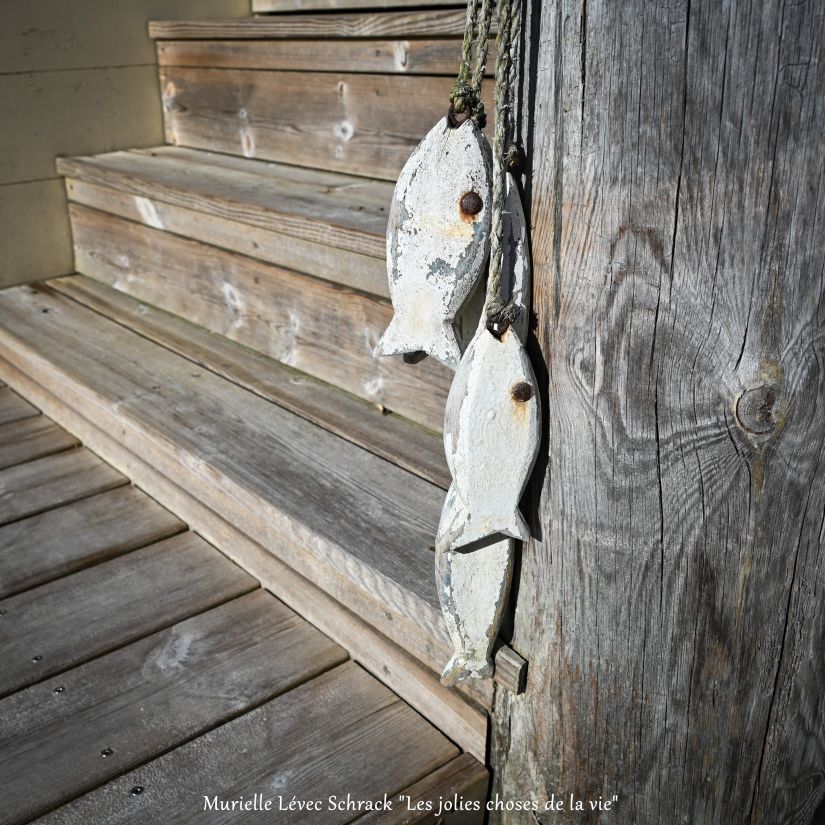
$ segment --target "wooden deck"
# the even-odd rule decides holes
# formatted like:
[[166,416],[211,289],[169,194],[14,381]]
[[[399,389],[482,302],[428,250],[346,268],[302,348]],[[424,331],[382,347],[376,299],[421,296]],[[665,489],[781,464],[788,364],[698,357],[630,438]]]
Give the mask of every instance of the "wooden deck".
[[[366,801],[407,794],[417,801],[453,795],[484,799],[487,771],[349,657],[347,652],[261,587],[258,582],[13,391],[0,386],[0,694],[0,823],[23,823],[38,817],[49,823],[264,822],[319,823],[420,821],[396,801],[392,814],[368,815],[351,807],[330,810],[329,797]],[[257,792],[274,810],[204,812],[205,799],[252,800]],[[294,797],[298,801],[323,800],[322,810],[277,810]]]

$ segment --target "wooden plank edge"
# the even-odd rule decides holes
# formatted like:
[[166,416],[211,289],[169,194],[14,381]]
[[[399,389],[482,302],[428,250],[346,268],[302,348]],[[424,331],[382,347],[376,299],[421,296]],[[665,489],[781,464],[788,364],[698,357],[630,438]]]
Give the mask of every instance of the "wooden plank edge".
[[106,461],[132,479],[133,483],[183,520],[198,534],[259,581],[268,590],[349,652],[352,657],[465,750],[483,762],[486,754],[487,718],[482,709],[464,700],[458,692],[441,686],[436,674],[413,659],[319,588],[301,576],[208,507],[62,401],[4,358],[0,358],[0,377],[42,406],[50,417],[79,438]]
[[[384,443],[377,443],[375,438],[361,437],[334,424],[329,415],[324,415],[329,405],[320,405],[314,414],[279,394],[264,387],[258,379],[270,365],[268,357],[253,350],[248,350],[249,370],[246,374],[231,363],[231,357],[210,356],[203,347],[197,355],[180,342],[175,326],[186,326],[188,333],[196,337],[208,336],[211,347],[225,346],[228,355],[243,351],[242,345],[226,340],[164,310],[152,307],[148,313],[129,315],[123,303],[141,306],[142,302],[82,275],[51,279],[47,284],[57,292],[251,392],[446,490],[450,480],[446,465],[435,467],[415,455],[390,451]],[[303,381],[317,385],[319,390],[346,397],[363,410],[363,415],[371,417],[376,427],[395,425],[431,434],[441,448],[441,435],[395,413],[383,414],[370,402],[311,376],[296,371]],[[171,329],[160,329],[146,317],[155,313],[173,325]],[[280,371],[293,369],[273,360],[271,369]],[[395,438],[402,439],[410,434],[397,432]],[[105,290],[111,292],[111,298],[101,293]]]

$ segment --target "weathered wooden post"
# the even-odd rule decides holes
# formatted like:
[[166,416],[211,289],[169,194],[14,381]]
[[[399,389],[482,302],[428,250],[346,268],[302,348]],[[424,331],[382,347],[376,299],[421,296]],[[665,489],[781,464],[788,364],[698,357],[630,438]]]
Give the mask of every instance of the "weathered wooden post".
[[498,693],[493,737],[494,791],[511,800],[574,794],[582,800],[620,798],[612,813],[500,813],[494,822],[600,822],[606,825],[809,823],[825,792],[825,477],[825,329],[822,318],[825,277],[825,4],[816,1],[542,0],[532,8],[530,186],[538,350],[546,367],[546,442],[534,480],[534,536],[520,558],[513,644],[531,663],[524,695]]

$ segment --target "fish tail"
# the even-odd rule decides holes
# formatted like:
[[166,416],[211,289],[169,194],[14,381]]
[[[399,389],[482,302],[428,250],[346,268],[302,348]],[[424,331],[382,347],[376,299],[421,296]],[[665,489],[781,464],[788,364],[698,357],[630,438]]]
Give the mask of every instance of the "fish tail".
[[456,367],[460,361],[462,352],[453,326],[451,321],[444,321],[428,334],[428,330],[406,324],[395,314],[372,353],[375,357],[397,355],[416,352],[424,352],[449,366]]
[[486,539],[498,534],[526,542],[530,537],[530,530],[517,507],[508,520],[484,520],[474,523],[468,508],[456,497],[455,505],[456,510],[443,519],[444,529],[439,531],[438,539],[441,545],[454,549]]
[[490,659],[470,655],[462,651],[454,653],[441,674],[441,684],[450,687],[461,681],[469,678],[488,679],[493,675],[493,664]]

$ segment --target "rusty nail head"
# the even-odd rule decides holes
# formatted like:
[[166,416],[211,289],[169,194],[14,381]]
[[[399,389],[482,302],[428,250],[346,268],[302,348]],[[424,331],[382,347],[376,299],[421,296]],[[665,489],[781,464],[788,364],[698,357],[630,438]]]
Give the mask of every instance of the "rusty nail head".
[[483,202],[480,196],[475,191],[468,191],[461,196],[460,205],[462,212],[469,215],[476,215],[483,209]]
[[531,399],[533,395],[533,389],[529,383],[522,381],[523,382],[518,382],[511,387],[511,395],[514,400],[518,402],[525,402]]

